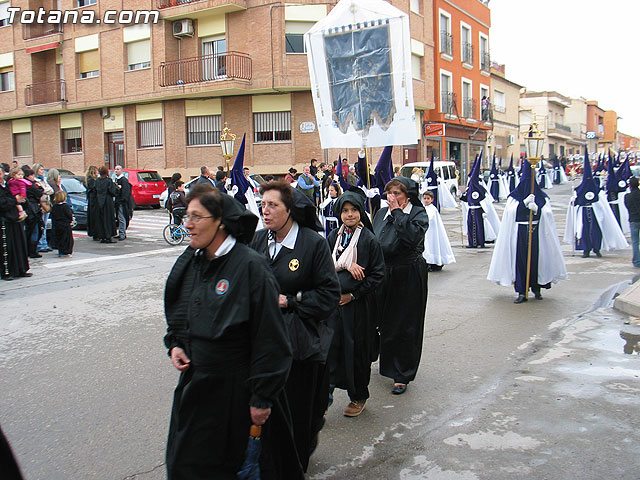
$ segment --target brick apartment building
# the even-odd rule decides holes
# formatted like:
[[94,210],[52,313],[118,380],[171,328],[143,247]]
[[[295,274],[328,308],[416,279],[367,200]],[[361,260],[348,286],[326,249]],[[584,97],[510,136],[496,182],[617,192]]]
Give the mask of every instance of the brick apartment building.
[[[243,133],[247,135],[245,164],[262,173],[284,173],[292,164],[299,168],[313,158],[332,161],[339,155],[355,158],[356,151],[322,151],[317,133],[302,36],[315,22],[327,14],[338,0],[299,0],[294,4],[263,0],[57,0],[0,0],[0,157],[5,163],[15,159],[21,165],[38,161],[49,167],[65,168],[81,174],[89,165],[122,164],[127,168],[156,169],[165,177],[178,170],[185,176],[198,174],[200,165],[224,165],[219,140],[225,122],[237,136],[236,151]],[[424,111],[435,108],[433,63],[434,25],[432,0],[396,0],[389,2],[410,15],[414,100],[419,130]],[[60,8],[65,11],[92,12],[101,19],[107,10],[152,10],[160,15],[156,24],[9,24],[8,5],[25,10]],[[395,149],[394,164],[426,152],[422,143]],[[483,7],[483,19],[489,13],[479,0],[466,0]]]
[[489,45],[490,12],[487,0],[434,0],[434,17],[433,30],[437,42],[434,60],[434,93],[435,109],[425,112],[425,124],[445,124],[445,137],[430,137],[425,145],[429,155],[433,151],[435,157],[454,161],[458,166],[464,180],[468,171],[470,164],[486,143],[488,133],[492,128],[490,107],[483,118],[482,98],[490,96],[491,79]]

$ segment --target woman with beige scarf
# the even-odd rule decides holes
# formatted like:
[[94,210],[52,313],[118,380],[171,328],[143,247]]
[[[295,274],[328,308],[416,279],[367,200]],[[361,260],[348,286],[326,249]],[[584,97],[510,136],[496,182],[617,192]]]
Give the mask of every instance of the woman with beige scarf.
[[329,354],[329,365],[332,390],[336,387],[347,390],[350,401],[343,413],[348,417],[358,416],[362,412],[369,397],[368,385],[370,378],[371,363],[377,357],[378,343],[373,298],[374,291],[381,285],[384,278],[384,266],[383,253],[365,210],[365,198],[360,189],[345,192],[335,201],[334,212],[341,222],[341,226],[329,233],[328,240],[342,292],[338,310],[331,316],[330,325],[335,332]]

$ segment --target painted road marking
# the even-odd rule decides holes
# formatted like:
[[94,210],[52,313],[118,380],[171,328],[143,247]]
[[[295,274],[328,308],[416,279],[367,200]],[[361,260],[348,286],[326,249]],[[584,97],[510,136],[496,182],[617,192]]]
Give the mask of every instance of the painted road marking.
[[91,258],[76,260],[54,262],[52,263],[45,263],[43,266],[47,268],[59,268],[69,266],[88,264],[97,262],[101,262],[131,258],[155,255],[170,252],[176,252],[176,248],[170,247],[161,249],[125,254],[121,255],[99,256]]

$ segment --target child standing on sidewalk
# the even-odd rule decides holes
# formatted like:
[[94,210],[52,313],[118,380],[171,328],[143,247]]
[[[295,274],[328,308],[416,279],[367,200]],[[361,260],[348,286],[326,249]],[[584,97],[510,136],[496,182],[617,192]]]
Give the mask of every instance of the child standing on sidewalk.
[[62,190],[57,192],[53,195],[53,206],[51,212],[51,216],[55,238],[55,244],[58,249],[58,257],[71,257],[74,243],[72,234],[73,214],[71,207],[66,203],[67,195],[65,191]]

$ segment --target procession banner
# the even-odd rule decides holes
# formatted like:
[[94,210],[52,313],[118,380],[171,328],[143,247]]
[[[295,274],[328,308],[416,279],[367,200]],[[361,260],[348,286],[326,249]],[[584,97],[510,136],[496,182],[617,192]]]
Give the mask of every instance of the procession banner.
[[317,22],[304,36],[307,53],[313,100],[322,148],[356,148],[395,145],[411,145],[417,143],[415,112],[413,100],[409,20],[406,14],[383,0],[341,0],[327,17]]

